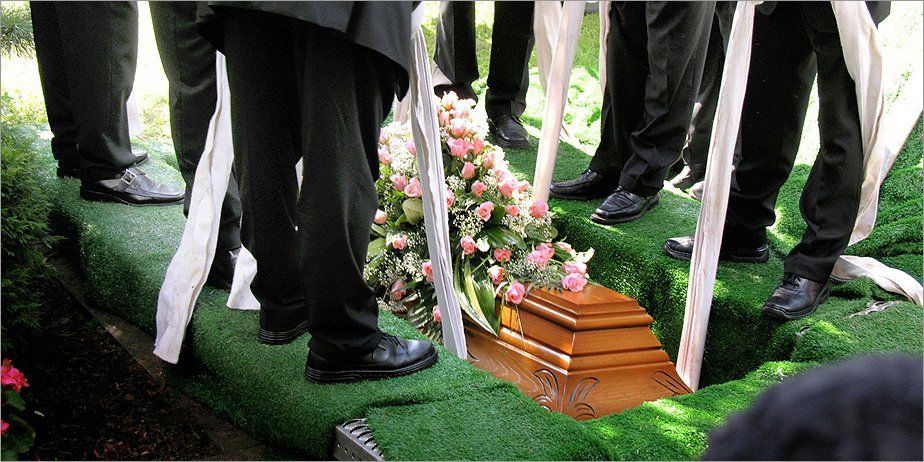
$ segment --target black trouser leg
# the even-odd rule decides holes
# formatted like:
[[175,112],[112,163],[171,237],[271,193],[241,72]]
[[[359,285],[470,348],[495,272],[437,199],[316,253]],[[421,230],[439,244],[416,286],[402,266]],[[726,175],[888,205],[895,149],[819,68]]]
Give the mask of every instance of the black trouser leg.
[[491,53],[485,105],[488,116],[510,115],[519,116],[526,110],[526,95],[529,84],[529,60],[534,44],[533,24],[534,20],[534,2],[496,1],[495,7],[494,23],[492,33]]
[[741,116],[741,160],[736,169],[738,188],[730,191],[724,240],[744,245],[760,245],[766,243],[766,228],[775,222],[775,205],[778,193],[791,172],[801,138],[805,115],[815,74],[815,57],[798,6],[780,2],[772,15],[755,14],[752,53],[746,93]]
[[77,168],[79,164],[78,143],[79,132],[72,113],[70,87],[67,77],[64,46],[61,35],[59,23],[59,15],[56,2],[30,2],[36,56],[49,125],[53,136],[51,143],[52,153],[60,166],[66,169]]
[[[669,169],[679,158],[686,139],[693,108],[699,89],[716,2],[647,2],[643,4],[629,4],[625,7],[644,8],[644,22],[635,27],[644,28],[648,41],[627,43],[628,51],[632,53],[638,67],[647,59],[642,121],[632,129],[629,139],[631,154],[624,164],[619,185],[633,193],[643,196],[651,196],[660,191]],[[614,109],[618,114],[626,110],[615,103]],[[613,22],[615,27],[625,26],[625,21]],[[627,91],[616,86],[615,92]]]
[[[846,248],[857,218],[864,171],[862,138],[854,82],[847,70],[837,30],[821,30],[807,25],[806,31],[817,59],[818,76],[820,149],[801,197],[800,209],[807,226],[803,238],[786,259],[785,271],[822,283],[828,279],[836,261]],[[803,15],[813,14],[833,17],[830,4],[824,4],[819,7],[801,8]]]
[[[159,54],[169,82],[169,100],[172,137],[179,167],[186,185],[184,205],[184,214],[188,215],[190,197],[198,164],[204,150],[209,123],[215,109],[217,98],[215,58],[215,49],[201,34],[196,24],[196,4],[192,2],[158,2],[149,2]],[[241,207],[236,179],[232,174],[222,208],[217,247],[219,251],[234,249],[241,246],[240,233]]]
[[[378,202],[373,180],[378,176],[376,147],[380,126],[390,108],[399,71],[394,64],[376,53],[300,22],[271,15],[227,9],[225,42],[231,88],[235,154],[239,157],[244,224],[253,228],[254,254],[259,265],[254,289],[265,309],[277,309],[280,293],[291,294],[299,289],[312,306],[309,347],[326,358],[366,354],[375,348],[382,336],[377,327],[377,308],[373,292],[364,279],[363,270],[369,239],[369,231]],[[304,182],[296,205],[295,171],[291,167],[300,156],[304,161]]]
[[135,2],[56,2],[61,36],[64,46],[73,115],[79,129],[80,177],[85,182],[111,177],[133,164],[137,158],[131,151],[128,127],[126,102],[131,92],[136,68],[138,39],[138,11]]
[[472,85],[479,75],[476,53],[475,20],[475,3],[470,1],[450,1],[441,4],[438,24],[436,30],[436,42],[434,54],[434,60],[442,73],[451,81],[453,86],[460,87],[472,95],[475,95]]

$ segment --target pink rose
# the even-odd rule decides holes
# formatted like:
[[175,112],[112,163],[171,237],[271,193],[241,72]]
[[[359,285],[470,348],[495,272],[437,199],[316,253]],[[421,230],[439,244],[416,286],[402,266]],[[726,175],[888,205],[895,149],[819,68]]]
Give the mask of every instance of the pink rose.
[[438,119],[440,127],[445,127],[448,125],[451,118],[451,114],[447,111],[441,111],[438,115]]
[[386,165],[390,165],[393,159],[388,150],[380,147],[378,150],[378,157],[381,164]]
[[553,258],[555,254],[554,246],[550,243],[543,243],[535,248],[541,252],[544,258],[549,259]]
[[392,247],[396,250],[404,250],[407,245],[407,239],[406,235],[402,234],[394,238],[392,242]]
[[457,94],[453,91],[449,91],[442,96],[441,101],[442,107],[448,110],[453,108],[454,103],[459,100]]
[[446,199],[447,207],[451,207],[454,203],[455,197],[454,193],[451,189],[447,189]]
[[548,204],[543,200],[536,200],[530,207],[530,215],[535,218],[542,218],[546,215],[549,210]]
[[28,387],[29,385],[27,380],[20,370],[12,366],[11,361],[12,360],[6,359],[2,361],[2,367],[0,367],[0,384],[5,387],[9,387],[16,392],[20,392],[23,387]]
[[482,166],[489,169],[493,167],[494,165],[495,160],[493,152],[487,152],[482,155]]
[[441,320],[441,315],[440,306],[436,305],[433,310],[432,315],[434,322],[439,323],[441,323],[442,319]]
[[516,218],[519,215],[520,211],[518,206],[514,204],[512,204],[505,207],[506,214]]
[[547,265],[549,260],[542,251],[537,249],[531,252],[527,257],[527,261],[534,263],[537,267],[541,269],[545,269]]
[[448,146],[449,146],[451,155],[457,158],[462,159],[466,156],[470,148],[470,144],[466,140],[462,139],[450,139],[446,141]]
[[404,298],[406,294],[406,290],[404,287],[404,281],[398,280],[392,284],[390,291],[390,295],[393,300],[398,301]]
[[460,244],[464,255],[470,255],[474,253],[477,249],[475,240],[471,236],[466,236],[460,239]]
[[8,430],[10,425],[5,421],[0,420],[0,435],[2,435],[6,434]]
[[422,187],[417,177],[413,177],[403,190],[408,197],[415,198],[422,196]]
[[434,278],[432,264],[431,262],[427,261],[422,264],[421,270],[425,277],[427,282],[433,282]]
[[512,252],[507,249],[494,249],[493,256],[495,260],[502,263],[506,262],[510,260],[512,256]]
[[569,273],[563,277],[561,282],[563,287],[568,290],[574,292],[581,292],[587,283],[587,279],[583,275],[579,273]]
[[499,168],[494,168],[492,171],[492,175],[496,178],[498,183],[501,183],[507,180],[510,175],[509,171]]
[[480,197],[486,192],[488,188],[486,184],[480,181],[476,181],[472,184],[471,191],[475,196]]
[[387,220],[387,213],[381,210],[377,210],[375,214],[374,221],[375,224],[380,225],[385,225]]
[[382,144],[386,141],[387,137],[384,129],[381,129],[380,132],[379,139],[379,143]]
[[408,183],[405,177],[401,175],[396,173],[391,175],[390,178],[393,184],[394,189],[398,191],[403,191]]
[[413,155],[417,155],[416,146],[414,142],[413,139],[409,139],[406,144],[406,149]]
[[529,187],[530,185],[528,181],[525,180],[521,181],[517,184],[517,191],[521,193],[525,192]]
[[461,174],[464,179],[471,179],[475,176],[476,172],[475,165],[470,162],[465,162],[461,171]]
[[493,203],[489,201],[481,204],[476,210],[476,215],[484,221],[489,221],[495,207]]
[[578,262],[568,262],[564,264],[562,269],[564,273],[569,274],[578,274],[586,276],[587,268],[586,263]]
[[512,198],[517,187],[517,180],[511,178],[503,182],[497,187],[502,195],[507,198]]
[[563,241],[556,243],[557,247],[562,250],[566,252],[571,253],[573,252],[573,249],[571,245]]
[[518,281],[513,281],[515,282],[511,283],[505,294],[505,299],[509,302],[515,304],[521,304],[525,296],[526,289],[524,285]]
[[467,133],[468,129],[466,120],[461,118],[453,118],[450,122],[450,131],[454,137],[459,138],[464,137]]
[[472,153],[475,155],[479,155],[482,151],[484,147],[484,143],[481,139],[476,137],[472,142]]
[[495,265],[490,267],[488,271],[489,276],[491,280],[494,285],[499,285],[504,280],[505,274],[505,269],[500,266]]

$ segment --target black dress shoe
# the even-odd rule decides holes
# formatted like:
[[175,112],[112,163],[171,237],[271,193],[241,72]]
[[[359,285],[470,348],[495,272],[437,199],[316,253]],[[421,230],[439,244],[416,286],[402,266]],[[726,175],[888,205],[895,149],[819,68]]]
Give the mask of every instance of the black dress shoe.
[[592,221],[603,224],[615,224],[629,222],[641,217],[649,210],[657,205],[659,198],[659,192],[650,197],[645,197],[637,195],[619,187],[600,205],[592,215]]
[[111,202],[117,202],[135,206],[161,205],[176,204],[182,202],[184,197],[184,191],[163,185],[147,177],[146,173],[136,167],[130,167],[109,179],[104,179],[82,184],[80,192],[81,198],[92,201]]
[[588,168],[577,178],[569,180],[553,183],[550,188],[550,196],[563,199],[580,200],[598,199],[610,195],[618,186],[618,178],[614,178],[606,177]]
[[489,132],[493,136],[495,144],[503,148],[525,149],[530,147],[528,136],[526,131],[518,117],[504,114],[489,119]]
[[[727,245],[723,242],[720,251],[719,260],[729,262],[754,263],[762,263],[768,261],[769,257],[769,250],[767,244],[749,247],[732,245],[732,244]],[[694,236],[685,236],[683,237],[671,238],[666,241],[662,248],[663,252],[668,256],[680,260],[688,261],[691,260],[694,243]]]
[[241,247],[231,250],[217,251],[212,263],[206,283],[209,286],[221,289],[231,290],[235,268]]
[[793,320],[807,316],[815,311],[827,298],[829,294],[829,287],[827,283],[820,283],[792,274],[787,273],[780,284],[763,305],[762,312],[767,316],[781,320]]
[[396,377],[410,374],[430,367],[438,362],[438,353],[429,341],[400,339],[392,335],[384,334],[382,339],[374,351],[358,359],[345,361],[332,361],[324,358],[313,351],[309,351],[305,371],[306,376],[311,382],[320,383],[351,382],[365,380],[372,380]]
[[145,164],[149,159],[149,155],[146,151],[139,149],[133,149],[132,152],[136,157],[134,165],[139,166]]
[[79,170],[76,165],[60,164],[60,162],[56,170],[56,176],[59,178],[79,178]]
[[273,345],[279,345],[291,343],[302,335],[308,330],[309,324],[309,310],[303,306],[298,306],[269,310],[261,308],[260,313],[258,336],[259,341],[264,344]]
[[686,191],[697,183],[704,180],[706,169],[706,164],[695,164],[691,165],[685,165],[679,174],[670,180],[670,183],[675,187],[681,190]]

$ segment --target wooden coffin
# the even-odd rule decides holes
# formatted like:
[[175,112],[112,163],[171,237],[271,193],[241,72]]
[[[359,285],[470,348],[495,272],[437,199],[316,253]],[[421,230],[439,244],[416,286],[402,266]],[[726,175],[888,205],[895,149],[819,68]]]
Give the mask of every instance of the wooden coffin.
[[644,402],[679,394],[690,393],[689,389],[678,376],[673,364],[650,328],[652,319],[634,299],[599,285],[588,284],[581,293],[533,290],[519,307],[500,303],[502,318],[499,336],[495,336],[474,325],[467,324],[465,328],[470,360],[474,365],[515,384],[525,394],[547,409],[563,413],[581,420],[592,419],[638,406]]

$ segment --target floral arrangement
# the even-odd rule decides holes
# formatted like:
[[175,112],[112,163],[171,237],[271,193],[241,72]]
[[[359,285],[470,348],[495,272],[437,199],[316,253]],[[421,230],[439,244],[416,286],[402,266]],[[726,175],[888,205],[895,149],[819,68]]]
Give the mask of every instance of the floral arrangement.
[[2,435],[2,460],[18,460],[18,455],[27,452],[32,445],[35,435],[34,429],[19,416],[25,411],[25,404],[20,394],[23,388],[29,386],[27,379],[21,371],[14,367],[9,359],[4,359],[0,368],[0,385],[2,385],[2,418],[0,422],[0,435]]
[[[577,253],[566,241],[553,242],[557,236],[547,202],[531,200],[531,183],[516,178],[510,171],[502,149],[485,141],[487,126],[485,118],[474,116],[474,100],[461,100],[451,91],[439,101],[438,115],[447,189],[446,193],[454,272],[454,288],[464,312],[480,326],[496,334],[500,321],[494,298],[502,296],[504,302],[519,305],[534,286],[581,291],[587,282],[587,261],[593,256],[593,249]],[[422,190],[414,145],[407,124],[394,123],[384,128],[380,135],[378,152],[381,176],[376,184],[380,205],[372,228],[373,240],[369,248],[366,277],[381,296],[380,306],[403,316],[432,338],[440,338],[441,314],[434,294],[432,266],[430,262],[423,223]]]

